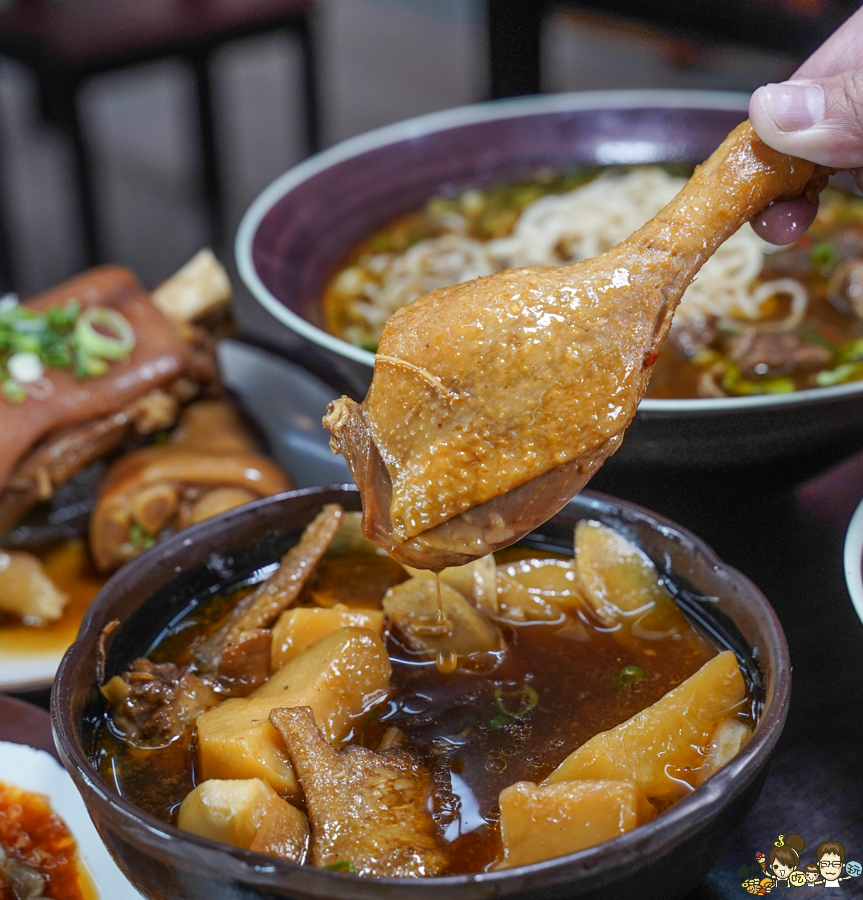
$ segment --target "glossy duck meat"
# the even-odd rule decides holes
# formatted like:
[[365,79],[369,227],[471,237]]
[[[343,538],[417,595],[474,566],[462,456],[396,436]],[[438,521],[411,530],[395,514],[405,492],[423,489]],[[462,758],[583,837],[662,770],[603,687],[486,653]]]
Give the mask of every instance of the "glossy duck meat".
[[726,238],[775,199],[817,194],[829,174],[811,164],[773,151],[757,138],[748,121],[737,127],[669,205],[629,239],[596,258],[566,267],[511,270],[433,292],[402,308],[387,322],[378,349],[371,388],[361,406],[344,397],[331,405],[324,422],[332,433],[331,446],[346,457],[363,498],[364,532],[402,562],[425,568],[463,564],[515,541],[559,510],[617,449],[645,391],[660,344],[667,335],[677,303],[706,260]]
[[445,866],[445,859],[429,807],[431,775],[410,752],[398,749],[376,752],[356,744],[349,744],[336,751],[324,738],[309,707],[273,710],[269,718],[281,735],[292,764],[303,789],[311,829],[310,862],[318,866],[352,865],[357,874],[384,877],[434,876]]

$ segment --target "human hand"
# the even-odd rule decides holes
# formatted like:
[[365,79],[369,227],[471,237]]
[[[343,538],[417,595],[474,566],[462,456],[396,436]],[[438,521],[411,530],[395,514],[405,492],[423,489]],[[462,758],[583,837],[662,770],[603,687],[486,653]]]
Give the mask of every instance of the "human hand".
[[[863,173],[863,7],[856,12],[784,83],[767,85],[755,91],[749,105],[750,119],[758,136],[772,148],[829,167],[851,169],[860,187]],[[790,243],[802,234],[814,219],[817,208],[804,198],[772,204],[752,222],[753,227],[764,239],[777,244]]]

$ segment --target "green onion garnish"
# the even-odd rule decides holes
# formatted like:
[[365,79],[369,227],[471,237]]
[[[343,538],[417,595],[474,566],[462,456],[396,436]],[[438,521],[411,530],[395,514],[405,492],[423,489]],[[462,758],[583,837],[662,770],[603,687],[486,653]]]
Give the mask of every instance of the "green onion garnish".
[[40,313],[19,303],[13,295],[0,298],[0,383],[3,395],[9,402],[20,403],[27,399],[23,384],[38,380],[50,369],[71,369],[78,379],[103,376],[108,370],[108,360],[125,358],[135,345],[135,334],[130,322],[115,309],[104,307],[93,307],[82,312],[81,303],[73,298],[61,306],[53,306]]
[[323,866],[323,869],[336,872],[345,872],[351,874],[356,874],[356,869],[353,863],[349,860],[339,860],[339,861]]
[[645,672],[643,668],[637,665],[628,665],[624,667],[613,676],[613,682],[616,687],[624,687],[634,685],[644,678]]
[[813,267],[821,271],[822,275],[828,275],[833,271],[840,261],[840,256],[834,244],[828,241],[822,241],[813,245],[810,251],[810,262]]
[[359,744],[363,747],[365,744],[365,733],[366,729],[377,716],[381,709],[381,705],[375,705],[360,726],[359,735]]
[[833,353],[837,352],[837,345],[823,334],[813,329],[803,327],[798,331],[798,335],[802,341],[823,347]]
[[[505,692],[501,687],[495,688],[493,694],[495,704],[502,715],[512,718],[524,718],[531,714],[539,702],[539,694],[531,685],[526,684],[514,691]],[[508,705],[508,701],[514,701],[512,708]]]
[[147,550],[154,546],[156,542],[155,536],[145,529],[136,523],[133,523],[130,528],[129,537],[132,544],[137,550]]
[[26,391],[16,382],[10,379],[2,381],[2,392],[4,397],[9,401],[16,404],[23,403],[27,396]]
[[[135,334],[131,325],[125,317],[116,310],[108,307],[91,307],[80,314],[75,323],[74,333],[79,351],[87,356],[113,360],[120,359],[128,355],[135,345]],[[105,331],[112,332],[113,336],[104,333]]]
[[830,386],[858,380],[863,376],[863,367],[860,363],[851,362],[844,363],[832,369],[819,371],[815,377],[815,381],[818,386]]

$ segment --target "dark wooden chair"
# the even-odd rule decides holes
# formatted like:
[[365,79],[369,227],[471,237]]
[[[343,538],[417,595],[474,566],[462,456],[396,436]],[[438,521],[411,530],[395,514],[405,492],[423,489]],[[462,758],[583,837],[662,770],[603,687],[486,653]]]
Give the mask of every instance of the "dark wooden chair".
[[656,28],[689,39],[754,47],[784,52],[802,61],[860,5],[858,0],[721,0],[556,0],[485,0],[491,98],[541,93],[541,37],[545,19],[554,9],[567,8],[602,14]]
[[[79,108],[79,89],[90,78],[119,69],[168,57],[179,58],[193,70],[196,88],[203,191],[213,242],[226,238],[223,218],[222,185],[215,128],[210,65],[214,51],[228,42],[265,33],[282,31],[298,39],[303,55],[303,91],[308,150],[318,149],[319,131],[312,22],[314,0],[16,0],[0,9],[0,54],[22,62],[35,76],[43,116],[70,136],[74,155],[76,187],[88,263],[93,264],[103,259],[88,136],[82,125]],[[0,278],[8,284],[12,281],[8,248],[3,241],[4,216],[0,215],[0,262],[8,270]]]

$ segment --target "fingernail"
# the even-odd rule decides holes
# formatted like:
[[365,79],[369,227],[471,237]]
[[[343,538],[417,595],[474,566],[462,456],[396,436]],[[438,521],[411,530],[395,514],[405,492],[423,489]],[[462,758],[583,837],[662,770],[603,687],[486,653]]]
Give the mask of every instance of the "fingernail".
[[766,102],[779,129],[787,132],[806,130],[820,121],[824,113],[824,95],[821,87],[815,84],[786,83],[777,84],[767,84],[764,89]]

